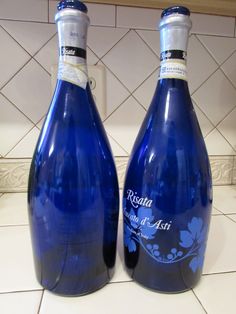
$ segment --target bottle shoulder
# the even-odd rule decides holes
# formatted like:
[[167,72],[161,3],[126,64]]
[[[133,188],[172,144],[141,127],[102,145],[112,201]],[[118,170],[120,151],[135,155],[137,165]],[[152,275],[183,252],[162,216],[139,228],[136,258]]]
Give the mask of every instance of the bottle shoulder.
[[36,148],[36,154],[43,156],[46,158],[52,151],[65,157],[80,155],[81,159],[83,155],[89,158],[107,158],[112,159],[108,140],[89,88],[85,90],[76,86],[63,82],[55,94],[43,126]]
[[208,159],[208,156],[205,144],[195,112],[188,91],[186,91],[187,83],[182,80],[166,79],[159,82],[153,99],[140,130],[136,139],[131,155],[130,168],[137,167],[154,169],[164,165],[165,163],[170,165],[175,163],[175,167],[180,167],[183,163],[188,163],[188,170],[192,167],[203,167]]

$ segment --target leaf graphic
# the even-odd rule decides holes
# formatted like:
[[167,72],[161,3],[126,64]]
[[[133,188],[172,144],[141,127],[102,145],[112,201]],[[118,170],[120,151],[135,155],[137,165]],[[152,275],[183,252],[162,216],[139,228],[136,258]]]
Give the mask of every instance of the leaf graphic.
[[150,227],[150,225],[148,224],[144,224],[146,225],[141,225],[140,228],[142,235],[143,236],[147,238],[148,239],[154,239],[154,236],[153,235],[157,232],[157,228],[156,230],[155,225],[154,227]]
[[190,232],[185,230],[181,231],[180,232],[180,238],[181,242],[179,242],[180,245],[185,248],[188,248],[192,246],[193,242],[192,236]]
[[152,210],[151,208],[143,207],[139,207],[138,212],[139,221],[143,220],[141,219],[149,218],[149,222],[152,222],[154,218],[152,215]]
[[131,252],[137,251],[136,250],[136,244],[134,240],[132,238],[132,233],[126,224],[124,226],[124,232],[125,230],[124,237],[124,244],[127,248],[128,246],[128,251]]
[[197,272],[196,271],[199,266],[198,258],[196,257],[195,257],[190,261],[189,265],[193,272]]
[[203,224],[203,222],[201,218],[199,218],[193,217],[190,223],[188,223],[188,228],[192,235],[193,239],[198,239],[200,236]]
[[207,235],[207,228],[206,227],[202,229],[201,233],[198,238],[197,241],[199,244],[206,241]]
[[136,245],[135,241],[131,239],[129,242],[128,247],[128,251],[131,252],[135,252],[136,250]]

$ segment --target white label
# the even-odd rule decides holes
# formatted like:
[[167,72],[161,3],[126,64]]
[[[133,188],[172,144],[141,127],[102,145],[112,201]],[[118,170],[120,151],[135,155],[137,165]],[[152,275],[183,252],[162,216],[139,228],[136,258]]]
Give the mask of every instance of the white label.
[[84,89],[86,89],[86,88],[88,81],[87,66],[84,64],[72,64],[64,62],[60,62],[58,68],[58,80],[62,80],[67,81],[76,85]]
[[60,52],[60,56],[58,70],[58,79],[70,82],[86,90],[86,87],[88,82],[88,78],[86,60],[86,45],[87,29],[88,25],[86,21],[83,18],[74,20],[63,19],[59,20],[58,24],[59,46]]
[[159,77],[159,79],[170,78],[175,78],[185,80],[187,80],[187,73],[186,64],[179,62],[169,61],[165,61],[161,63],[161,67]]

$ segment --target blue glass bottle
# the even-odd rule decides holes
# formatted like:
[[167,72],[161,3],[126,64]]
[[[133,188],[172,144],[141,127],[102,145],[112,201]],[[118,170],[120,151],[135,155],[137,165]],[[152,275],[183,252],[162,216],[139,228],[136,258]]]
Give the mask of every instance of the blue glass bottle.
[[53,98],[34,153],[30,171],[28,191],[28,204],[30,225],[36,273],[39,283],[45,288],[57,294],[73,296],[89,293],[105,285],[113,275],[115,262],[118,218],[119,208],[119,194],[117,176],[113,159],[108,140],[94,102],[88,81],[86,62],[86,44],[87,30],[89,23],[86,6],[78,0],[68,1],[59,2],[56,18],[59,37],[60,55],[57,84]]
[[161,49],[161,66],[159,78],[154,96],[133,148],[126,175],[123,200],[125,265],[128,272],[133,279],[144,286],[162,292],[173,293],[185,291],[195,286],[201,277],[212,205],[212,189],[211,174],[208,156],[204,141],[190,97],[186,75],[186,55],[188,36],[191,25],[189,10],[183,7],[172,7],[163,11],[160,23]]

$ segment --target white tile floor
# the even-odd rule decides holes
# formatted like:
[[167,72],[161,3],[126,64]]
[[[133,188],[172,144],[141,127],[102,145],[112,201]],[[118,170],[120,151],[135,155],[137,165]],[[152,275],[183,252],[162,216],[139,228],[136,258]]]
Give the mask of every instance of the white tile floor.
[[10,193],[0,194],[0,314],[7,314],[98,314],[120,314],[124,313],[139,314],[149,311],[153,313],[167,313],[199,314],[203,313],[214,314],[236,314],[236,247],[235,243],[236,235],[236,186],[222,186],[214,188],[214,206],[207,251],[202,279],[195,289],[181,294],[168,295],[152,292],[143,288],[132,281],[125,272],[122,263],[123,258],[122,239],[122,220],[119,224],[119,239],[116,270],[115,275],[110,284],[95,293],[83,297],[71,298],[58,297],[46,291],[37,283],[34,274],[28,222],[27,220],[26,193]]

